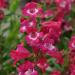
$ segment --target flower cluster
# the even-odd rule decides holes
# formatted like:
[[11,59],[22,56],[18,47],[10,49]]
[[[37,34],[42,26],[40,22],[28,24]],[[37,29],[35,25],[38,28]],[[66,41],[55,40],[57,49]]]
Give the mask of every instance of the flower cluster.
[[[22,10],[22,16],[20,20],[20,32],[26,35],[25,37],[26,45],[26,47],[23,42],[20,45],[19,43],[16,50],[12,50],[10,54],[11,58],[14,60],[14,64],[18,64],[16,63],[21,61],[19,60],[23,60],[25,62],[21,64],[20,64],[17,69],[19,74],[17,75],[39,75],[38,69],[39,71],[40,69],[42,74],[46,74],[46,72],[50,69],[48,68],[52,68],[52,69],[49,73],[49,75],[61,75],[62,72],[51,65],[50,60],[53,59],[55,64],[61,65],[60,66],[60,67],[64,64],[64,60],[63,56],[64,58],[62,51],[61,53],[62,49],[61,51],[57,46],[58,42],[59,44],[61,40],[60,38],[63,33],[63,31],[70,32],[68,31],[72,30],[72,28],[69,24],[69,22],[65,21],[64,16],[65,18],[65,14],[69,13],[71,8],[71,3],[72,5],[73,0],[55,0],[54,3],[56,4],[56,8],[54,9],[53,10],[48,7],[49,8],[44,9],[43,10],[43,6],[45,8],[45,6],[40,5],[42,4],[37,3],[36,4],[37,0],[34,0],[34,2],[30,2],[26,4]],[[72,37],[72,38],[69,44],[69,47],[72,53],[73,50],[74,52],[75,48],[75,37]],[[71,65],[70,71],[73,73],[69,74],[70,75],[74,75],[75,71],[73,71],[73,69],[75,70],[75,65],[74,61],[75,59],[73,57],[75,57],[75,55],[74,55],[71,53],[72,57],[73,56],[71,61],[74,63],[72,64]],[[39,0],[42,2],[45,0]],[[47,0],[47,4],[48,2],[50,0]],[[53,3],[52,1],[51,3]]]

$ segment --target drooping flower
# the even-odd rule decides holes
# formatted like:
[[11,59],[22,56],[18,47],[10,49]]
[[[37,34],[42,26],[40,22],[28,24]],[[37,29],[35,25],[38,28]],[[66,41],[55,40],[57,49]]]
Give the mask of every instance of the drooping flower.
[[30,56],[30,52],[26,49],[24,47],[22,44],[20,44],[18,45],[16,50],[12,50],[10,54],[11,58],[14,60],[14,64],[17,64],[15,63],[22,59],[27,58]]
[[26,4],[24,8],[22,10],[23,15],[25,16],[34,17],[38,17],[42,12],[42,8],[38,7],[38,4],[34,2],[29,2],[31,3]]
[[46,54],[48,51],[57,51],[58,50],[54,45],[55,42],[54,39],[49,37],[49,33],[48,36],[46,33],[42,39],[41,51]]
[[58,51],[48,51],[48,54],[52,57],[56,59],[56,63],[61,64],[61,65],[64,64],[64,60],[62,54]]
[[40,40],[39,38],[42,38],[43,34],[42,32],[38,33],[40,32],[33,32],[35,33],[31,33],[27,35],[25,39],[26,39],[28,45],[29,43],[30,46],[34,46],[39,44]]
[[34,68],[35,65],[33,65],[35,64],[29,61],[24,61],[26,62],[22,64],[17,68],[19,69],[17,69],[19,74],[17,75],[38,75],[38,73]]
[[47,68],[49,67],[49,63],[48,65],[47,60],[46,58],[40,58],[37,62],[37,66],[41,69],[43,73],[45,73]]
[[72,2],[71,0],[55,0],[56,3],[58,7],[59,7],[63,10],[65,11],[63,12],[69,12],[71,10],[71,6]]
[[61,31],[61,22],[50,21],[48,22],[44,22],[42,23],[42,27],[41,31],[45,33],[46,35],[46,32],[48,36],[49,34],[50,39],[54,39],[56,42],[58,40],[62,32]]
[[35,18],[31,19],[33,18],[27,19],[21,18],[21,22],[20,31],[21,32],[23,33],[28,31],[30,27],[31,29],[32,27],[32,29],[36,27],[36,19]]

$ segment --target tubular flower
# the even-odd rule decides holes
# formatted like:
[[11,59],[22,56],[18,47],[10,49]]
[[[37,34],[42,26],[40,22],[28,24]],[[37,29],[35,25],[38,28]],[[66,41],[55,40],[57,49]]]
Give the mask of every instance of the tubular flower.
[[65,10],[65,12],[69,12],[71,10],[71,6],[72,2],[71,0],[55,0],[56,3],[58,7],[59,7],[63,10]]
[[24,8],[22,10],[23,15],[25,16],[34,17],[38,17],[41,13],[42,15],[42,8],[38,7],[38,4],[34,2],[33,2],[26,4]]
[[34,68],[34,63],[30,62],[31,61],[26,61],[26,62],[19,66],[17,70],[18,70],[19,74],[20,75],[38,75],[38,73]]
[[15,63],[22,59],[27,58],[30,56],[30,52],[26,49],[24,47],[22,44],[20,44],[18,45],[16,50],[12,50],[10,54],[11,58],[14,60],[14,64],[17,64]]
[[46,58],[40,58],[37,63],[37,66],[41,69],[44,74],[46,70],[49,66],[49,64],[47,62]]
[[21,18],[21,23],[20,32],[23,32],[21,33],[27,32],[29,28],[35,28],[36,26],[36,19],[34,18],[33,20],[32,18],[27,20],[28,19]]

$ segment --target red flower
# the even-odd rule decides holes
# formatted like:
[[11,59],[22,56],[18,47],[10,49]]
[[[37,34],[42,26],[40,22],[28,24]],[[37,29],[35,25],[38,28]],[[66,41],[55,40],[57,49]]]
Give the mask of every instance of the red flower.
[[58,7],[59,7],[65,12],[69,12],[71,10],[71,6],[72,2],[71,0],[55,0],[56,3]]
[[10,54],[11,58],[14,60],[14,64],[17,64],[15,63],[22,59],[24,58],[28,58],[30,56],[30,52],[26,49],[24,48],[22,44],[20,44],[18,45],[16,50],[12,50]]
[[47,64],[47,59],[45,58],[40,58],[37,63],[37,66],[41,69],[43,73],[46,72],[46,71],[49,66],[48,62]]
[[48,34],[50,39],[54,39],[56,42],[58,40],[61,34],[61,22],[49,21],[48,22],[44,22],[42,23],[42,27],[41,31],[45,33],[46,34],[47,32],[47,36]]
[[23,15],[25,16],[34,17],[38,17],[42,12],[42,8],[39,8],[37,3],[33,2],[26,4],[24,8],[22,10]]
[[57,51],[58,50],[53,44],[55,43],[54,39],[49,37],[49,33],[47,36],[47,34],[43,36],[45,37],[42,38],[42,45],[40,46],[43,53],[45,53],[45,54],[49,51]]
[[29,28],[33,28],[32,29],[36,27],[36,19],[35,18],[31,19],[33,18],[27,19],[21,18],[21,21],[20,32],[24,33],[25,32],[29,31]]
[[61,53],[58,51],[48,51],[48,54],[52,57],[56,59],[56,63],[60,64],[64,64],[64,60]]
[[26,61],[26,62],[18,67],[18,69],[19,75],[38,75],[38,73],[34,68],[34,63],[30,62],[31,61]]
[[40,32],[33,32],[35,33],[31,33],[27,35],[26,34],[25,40],[26,38],[27,44],[29,44],[31,46],[35,46],[39,44],[40,40],[40,38],[44,37],[43,36],[43,33],[42,32],[38,33]]

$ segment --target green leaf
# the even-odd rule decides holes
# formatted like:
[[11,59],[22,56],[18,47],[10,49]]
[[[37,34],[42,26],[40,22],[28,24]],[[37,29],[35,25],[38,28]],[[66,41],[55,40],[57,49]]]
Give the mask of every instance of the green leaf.
[[10,8],[10,10],[12,13],[15,12],[19,5],[20,0],[11,0],[10,3],[11,3]]

